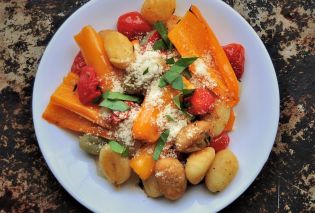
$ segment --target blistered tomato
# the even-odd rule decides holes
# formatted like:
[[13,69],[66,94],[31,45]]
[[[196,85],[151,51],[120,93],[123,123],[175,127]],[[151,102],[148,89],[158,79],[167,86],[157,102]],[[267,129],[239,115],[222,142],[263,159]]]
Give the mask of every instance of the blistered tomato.
[[79,81],[77,85],[77,90],[79,97],[80,102],[86,105],[91,103],[97,98],[101,95],[101,92],[99,88],[98,89],[99,83],[94,68],[90,66],[86,66],[81,69],[81,71]]
[[207,89],[205,88],[197,88],[194,92],[192,96],[188,99],[188,101],[190,105],[188,109],[188,112],[193,115],[203,115],[208,113],[212,111],[214,105],[215,99],[214,95]]
[[119,17],[117,24],[117,27],[118,31],[126,36],[131,40],[137,39],[146,35],[146,33],[150,32],[152,29],[151,25],[146,21],[145,20],[139,12],[129,12]]
[[229,137],[227,133],[223,133],[218,136],[212,139],[212,141],[210,143],[210,147],[213,147],[215,150],[217,152],[224,149],[228,147],[230,139],[229,138]]
[[81,50],[76,56],[73,62],[71,69],[71,71],[79,75],[80,75],[82,68],[86,66],[87,65],[81,52]]
[[229,60],[237,78],[240,79],[242,76],[244,71],[245,55],[244,57],[245,51],[244,47],[240,44],[233,43],[225,46],[223,46],[223,48]]

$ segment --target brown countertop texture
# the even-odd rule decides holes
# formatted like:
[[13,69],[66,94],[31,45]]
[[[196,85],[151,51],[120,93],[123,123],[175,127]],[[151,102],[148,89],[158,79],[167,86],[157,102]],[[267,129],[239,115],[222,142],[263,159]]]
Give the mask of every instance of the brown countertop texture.
[[[261,172],[251,186],[234,202],[221,212],[315,212],[315,172],[314,168],[315,158],[315,137],[314,133],[315,107],[315,0],[295,0],[289,1],[279,0],[224,0],[244,17],[256,31],[264,43],[271,57],[274,64],[279,83],[281,99],[281,109],[280,122],[275,144],[268,161]],[[84,0],[0,0],[0,142],[0,212],[86,212],[87,210],[67,193],[57,181],[48,168],[39,149],[34,130],[31,110],[32,90],[34,79],[40,59],[46,46],[60,25],[77,9],[87,1]]]

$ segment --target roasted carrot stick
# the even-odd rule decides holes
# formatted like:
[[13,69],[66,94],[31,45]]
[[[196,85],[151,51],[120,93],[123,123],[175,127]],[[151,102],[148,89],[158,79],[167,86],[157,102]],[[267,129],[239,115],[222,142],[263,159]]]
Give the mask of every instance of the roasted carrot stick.
[[[179,23],[169,32],[168,36],[179,52],[184,57],[197,56],[203,59],[203,60],[209,68],[208,71],[210,78],[215,82],[210,89],[223,99],[226,99],[230,106],[234,106],[239,100],[239,93],[238,82],[233,70],[224,52],[217,39],[198,9],[193,4],[190,9]],[[192,65],[190,71],[196,74],[196,69]]]
[[143,180],[145,180],[149,178],[152,174],[154,170],[155,164],[152,153],[150,154],[145,150],[140,150],[130,161],[130,166],[137,175]]
[[105,138],[110,139],[110,132],[107,130],[95,124],[72,112],[54,104],[50,102],[45,111],[43,114],[43,118],[49,122],[54,124],[62,128],[72,130],[77,132],[88,133]]
[[74,90],[79,78],[75,73],[69,72],[67,76],[64,78],[63,82],[56,90],[51,96],[51,100],[54,104],[64,108],[77,114],[92,122],[104,127],[108,128],[108,123],[107,125],[106,120],[102,119],[100,108],[96,106],[87,106],[82,104],[79,99],[78,95]]
[[118,81],[119,77],[119,72],[114,69],[110,63],[106,54],[103,41],[99,35],[94,29],[94,28],[90,26],[86,26],[74,37],[81,50],[82,53],[87,64],[93,66],[100,81],[100,86],[103,91],[113,88],[113,82]]

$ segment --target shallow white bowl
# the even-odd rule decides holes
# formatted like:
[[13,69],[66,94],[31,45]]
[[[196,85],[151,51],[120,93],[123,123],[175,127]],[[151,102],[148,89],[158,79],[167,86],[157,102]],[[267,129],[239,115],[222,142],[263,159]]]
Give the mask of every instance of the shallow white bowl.
[[149,199],[135,183],[126,184],[117,190],[103,178],[98,175],[96,165],[93,159],[80,150],[77,136],[46,122],[41,116],[49,101],[51,95],[69,70],[74,57],[79,49],[72,38],[84,26],[90,24],[98,30],[115,27],[117,19],[123,13],[140,9],[143,0],[126,1],[122,0],[94,0],[86,4],[69,17],[56,33],[50,42],[41,60],[36,77],[33,94],[33,117],[36,134],[40,148],[49,167],[62,186],[77,200],[91,210],[99,212],[211,212],[218,211],[227,206],[244,192],[257,176],[268,158],[275,138],[279,115],[279,92],[275,72],[270,58],[263,44],[251,26],[236,12],[226,4],[218,0],[208,1],[201,0],[187,1],[178,0],[176,14],[184,15],[192,2],[198,6],[219,39],[222,45],[232,42],[237,42],[243,44],[246,50],[246,56],[245,73],[242,79],[242,91],[239,104],[235,109],[237,116],[235,125],[236,129],[230,134],[231,140],[230,147],[239,159],[240,168],[236,177],[226,190],[217,194],[212,194],[207,191],[204,186],[190,187],[183,198],[175,202],[171,202],[164,199]]

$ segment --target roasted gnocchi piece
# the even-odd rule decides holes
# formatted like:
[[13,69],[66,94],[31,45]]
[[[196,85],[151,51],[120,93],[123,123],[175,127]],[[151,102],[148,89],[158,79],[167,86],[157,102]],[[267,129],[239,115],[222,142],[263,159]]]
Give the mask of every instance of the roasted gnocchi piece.
[[218,152],[215,157],[213,162],[208,171],[206,175],[205,182],[207,187],[210,192],[219,192],[223,190],[228,186],[235,176],[238,170],[239,164],[238,166],[238,161],[235,155],[229,149],[225,149],[223,150]]
[[181,129],[176,138],[175,145],[176,145],[176,149],[181,152],[188,153],[200,150],[208,145],[209,141],[208,130],[209,132],[209,123],[205,121],[196,121],[196,122],[189,124]]
[[221,134],[223,131],[225,127],[228,122],[230,116],[231,110],[231,108],[227,106],[224,102],[220,101],[217,101],[212,112],[206,115],[202,118],[203,120],[208,122],[209,123],[208,128],[209,126],[208,132],[211,137],[215,137]]
[[101,150],[100,152],[99,159],[99,165],[101,170],[103,174],[108,180],[109,181],[115,185],[119,185],[123,183],[128,180],[131,174],[131,169],[129,165],[129,161],[128,157],[124,157],[121,155],[113,151],[107,143]]
[[175,11],[176,7],[176,0],[145,0],[142,6],[141,11],[142,16],[149,22],[152,24],[153,24],[158,21],[167,21]]
[[176,200],[180,198],[184,193],[186,189],[187,183],[185,175],[185,171],[183,165],[177,159],[173,158],[165,158],[157,161],[155,169],[155,176],[157,180],[158,185],[163,195],[168,199],[172,200]]
[[105,50],[110,62],[112,63],[112,65],[119,69],[123,69],[127,68],[130,63],[134,60],[134,51],[132,43],[129,40],[126,36],[116,31],[112,30],[104,30],[100,32],[99,33],[102,38],[103,37]]
[[215,157],[215,150],[211,147],[207,147],[201,150],[190,154],[187,160],[185,167],[185,173],[187,178],[189,182],[193,184],[197,184],[203,179]]
[[150,197],[156,198],[161,196],[163,195],[159,188],[159,186],[156,178],[155,175],[151,175],[147,180],[142,181],[144,188],[145,193]]

